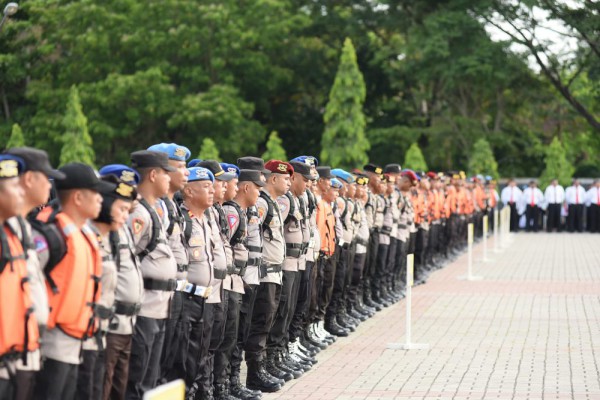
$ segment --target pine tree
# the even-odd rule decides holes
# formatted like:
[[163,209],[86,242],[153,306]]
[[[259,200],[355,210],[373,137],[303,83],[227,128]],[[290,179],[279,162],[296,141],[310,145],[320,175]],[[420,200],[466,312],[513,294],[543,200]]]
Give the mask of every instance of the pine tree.
[[200,152],[198,157],[202,160],[213,160],[220,161],[220,155],[215,143],[211,138],[205,138],[202,143]]
[[544,188],[549,185],[552,179],[558,179],[559,183],[564,186],[568,186],[570,182],[575,169],[568,159],[567,159],[565,150],[559,138],[555,136],[551,143],[547,148],[545,157],[546,167],[540,178],[540,187]]
[[474,144],[469,161],[469,174],[474,175],[479,174],[492,176],[495,180],[499,178],[498,170],[498,165],[496,161],[491,147],[489,143],[486,139],[481,138]]
[[409,148],[405,156],[405,159],[403,167],[406,168],[411,169],[415,171],[427,171],[428,167],[420,148],[415,141]]
[[321,143],[322,147],[321,158],[323,164],[328,164],[335,167],[348,168],[361,166],[368,161],[367,151],[371,147],[365,133],[366,120],[363,111],[363,105],[366,95],[366,88],[362,73],[358,67],[355,49],[350,39],[346,38],[343,48],[337,73],[330,94],[324,117],[325,127]]
[[62,121],[65,132],[62,136],[61,140],[63,144],[60,156],[60,164],[61,166],[71,162],[79,162],[94,166],[95,156],[92,139],[88,132],[87,119],[83,112],[77,87],[73,85],[70,91],[65,115]]
[[12,127],[11,135],[5,147],[8,149],[11,148],[17,147],[21,147],[25,146],[25,141],[23,133],[19,125],[20,124],[15,123]]
[[273,131],[270,135],[268,140],[266,144],[266,151],[262,154],[262,158],[266,161],[271,160],[280,160],[284,161],[287,160],[286,152],[282,145],[282,141],[279,137],[277,132]]

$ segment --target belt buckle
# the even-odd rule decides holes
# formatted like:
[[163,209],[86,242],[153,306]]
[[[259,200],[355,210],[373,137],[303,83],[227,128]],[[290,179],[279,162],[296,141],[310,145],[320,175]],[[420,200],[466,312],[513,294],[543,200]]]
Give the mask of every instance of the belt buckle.
[[175,291],[182,291],[187,288],[187,284],[188,284],[187,280],[177,280],[176,287]]

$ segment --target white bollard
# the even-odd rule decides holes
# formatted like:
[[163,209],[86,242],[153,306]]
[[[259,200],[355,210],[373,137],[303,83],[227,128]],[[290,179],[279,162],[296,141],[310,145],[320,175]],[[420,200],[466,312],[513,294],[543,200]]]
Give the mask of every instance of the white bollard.
[[468,227],[468,249],[467,254],[468,258],[467,269],[467,275],[459,277],[459,279],[463,280],[474,281],[483,279],[481,276],[472,276],[473,258],[473,224],[469,222]]
[[494,209],[493,217],[494,225],[493,231],[494,241],[494,253],[498,253],[500,252],[499,245],[499,233],[498,235],[499,229],[499,213],[497,209]]
[[493,261],[488,258],[487,253],[487,239],[489,227],[488,226],[488,216],[484,214],[483,219],[483,257],[482,261],[484,262],[488,262]]
[[408,254],[407,257],[406,294],[405,292],[406,306],[406,326],[405,343],[389,343],[387,346],[388,349],[400,349],[405,350],[428,349],[430,345],[426,344],[422,344],[412,343],[411,332],[411,321],[412,317],[411,313],[412,303],[412,294],[411,289],[414,282],[414,254]]

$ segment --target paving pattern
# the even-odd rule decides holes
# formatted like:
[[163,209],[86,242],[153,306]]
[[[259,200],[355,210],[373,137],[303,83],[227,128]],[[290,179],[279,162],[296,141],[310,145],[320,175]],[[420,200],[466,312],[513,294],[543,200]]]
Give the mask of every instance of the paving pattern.
[[362,323],[350,337],[341,339],[318,355],[319,363],[301,378],[287,383],[280,392],[263,395],[263,399],[337,399],[342,400],[383,399],[600,399],[600,235],[582,234],[535,234],[519,233],[512,235],[506,247],[495,253],[493,237],[488,242],[488,262],[483,263],[482,242],[474,246],[474,274],[484,277],[481,281],[467,281],[456,279],[466,273],[467,257],[463,255],[441,270],[434,272],[426,284],[413,288],[412,327],[413,342],[430,344],[428,350],[393,350],[386,348],[389,342],[405,342],[405,300],[380,312],[374,317]]

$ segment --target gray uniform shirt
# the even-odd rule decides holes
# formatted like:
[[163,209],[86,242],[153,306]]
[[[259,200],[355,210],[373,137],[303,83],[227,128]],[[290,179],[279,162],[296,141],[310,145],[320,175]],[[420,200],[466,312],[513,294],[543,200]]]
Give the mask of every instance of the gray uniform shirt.
[[[163,281],[176,279],[177,269],[177,263],[171,249],[168,245],[164,226],[160,223],[157,246],[153,251],[142,259],[140,267],[144,278],[149,278]],[[131,213],[128,221],[128,225],[133,233],[133,237],[136,253],[138,255],[144,251],[150,242],[152,235],[153,225],[151,216],[147,209],[142,205],[138,204]],[[166,319],[169,315],[169,305],[173,292],[161,290],[151,290],[145,289],[142,305],[139,315],[144,317],[158,319]]]
[[[181,222],[177,220],[173,221],[169,220],[170,216],[167,214],[167,220],[166,229],[173,223],[172,233],[168,237],[168,244],[172,251],[178,267],[176,276],[178,280],[185,280],[187,277],[187,273],[186,269],[189,262],[187,252],[183,243],[184,242],[183,233],[185,229],[185,222]],[[162,201],[169,204],[167,208],[172,208],[175,212],[176,218],[179,218],[178,207],[173,200],[165,197]]]
[[[267,192],[265,192],[272,200],[273,205],[272,208],[273,217],[269,223],[270,233],[263,230],[263,244],[262,263],[268,266],[275,265],[282,265],[285,257],[285,241],[283,231],[283,221],[278,204]],[[259,197],[257,204],[258,216],[261,226],[266,219],[269,208],[267,202],[264,198]],[[282,284],[282,272],[269,272],[266,277],[260,278],[260,282]]]
[[[223,208],[229,227],[229,237],[227,238],[231,246],[232,253],[234,266],[246,265],[246,269],[249,257],[249,253],[245,243],[248,235],[248,225],[246,213],[240,209],[242,214],[240,215],[234,206],[224,204]],[[225,290],[227,290],[243,294],[244,292],[244,284],[243,277],[235,273],[228,276],[229,283],[225,285]],[[245,229],[239,233],[241,235],[240,240],[233,245],[231,245],[231,238],[241,229],[240,224],[241,219],[245,222]]]
[[[190,216],[192,223],[192,228],[189,240],[185,244],[188,254],[189,262],[188,275],[187,280],[191,283],[200,286],[207,287],[212,286],[214,279],[214,274],[213,269],[214,265],[213,248],[214,244],[213,239],[212,227],[208,219],[205,214],[198,216],[190,212]],[[184,204],[182,208],[187,209]]]
[[246,209],[248,225],[248,230],[247,247],[249,251],[249,261],[243,279],[246,284],[251,285],[257,285],[260,283],[259,274],[259,266],[262,260],[262,252],[263,240],[261,230],[261,223],[256,206]]
[[303,218],[298,198],[292,195],[291,197],[293,204],[293,213],[292,210],[292,205],[288,197],[285,195],[277,198],[277,202],[281,211],[281,216],[283,220],[288,222],[284,224],[284,237],[286,245],[286,253],[283,265],[283,270],[294,272],[298,272],[301,264],[305,265],[305,256],[303,250],[293,247],[300,246],[304,246],[305,241],[303,227]]

